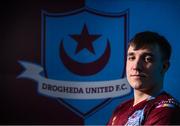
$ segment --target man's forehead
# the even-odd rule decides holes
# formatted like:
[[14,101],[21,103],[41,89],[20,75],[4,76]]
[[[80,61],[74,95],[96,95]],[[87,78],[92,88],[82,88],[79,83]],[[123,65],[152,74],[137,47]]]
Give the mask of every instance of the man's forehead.
[[132,52],[136,53],[134,52],[148,53],[159,53],[159,51],[158,46],[146,46],[148,47],[144,46],[146,47],[136,49],[134,46],[129,46],[128,51],[128,53]]

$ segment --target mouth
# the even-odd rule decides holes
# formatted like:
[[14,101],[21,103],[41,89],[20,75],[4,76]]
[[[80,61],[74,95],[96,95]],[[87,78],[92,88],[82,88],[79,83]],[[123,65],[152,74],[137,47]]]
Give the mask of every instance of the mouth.
[[144,74],[131,74],[130,77],[141,78],[143,78],[148,77]]

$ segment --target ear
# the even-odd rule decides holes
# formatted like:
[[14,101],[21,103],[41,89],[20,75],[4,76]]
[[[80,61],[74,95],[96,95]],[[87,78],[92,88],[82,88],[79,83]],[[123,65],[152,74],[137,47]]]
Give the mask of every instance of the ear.
[[165,74],[165,73],[168,69],[170,66],[170,62],[169,61],[165,61],[164,60],[162,69],[161,73],[164,74]]

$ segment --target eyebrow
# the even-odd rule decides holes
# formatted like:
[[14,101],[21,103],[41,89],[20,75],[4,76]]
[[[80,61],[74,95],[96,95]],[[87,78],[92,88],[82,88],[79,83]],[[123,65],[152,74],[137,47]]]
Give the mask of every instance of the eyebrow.
[[[148,55],[153,57],[154,55],[154,54],[150,52],[146,52],[141,55]],[[130,52],[126,55],[129,56],[134,56],[136,54],[134,52]]]
[[131,52],[127,54],[127,56],[131,56],[135,55],[134,52]]
[[152,57],[154,56],[154,54],[149,52],[150,53],[146,52],[148,53],[144,53],[143,55],[148,55]]

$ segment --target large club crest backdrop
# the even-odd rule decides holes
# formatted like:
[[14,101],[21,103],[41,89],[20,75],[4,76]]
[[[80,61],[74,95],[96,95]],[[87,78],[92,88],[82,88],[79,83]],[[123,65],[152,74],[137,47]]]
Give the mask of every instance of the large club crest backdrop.
[[[169,1],[163,2],[159,0],[155,2],[146,0],[134,2],[130,0],[124,1],[105,1],[92,0],[80,1],[43,2],[29,2],[22,4],[12,3],[9,10],[5,12],[2,6],[4,17],[7,21],[1,20],[2,24],[9,24],[3,26],[4,31],[3,35],[6,42],[2,47],[4,61],[1,66],[8,66],[8,70],[2,67],[2,78],[4,83],[2,85],[2,96],[6,97],[2,102],[1,106],[3,117],[1,120],[2,124],[98,124],[105,125],[110,117],[116,106],[132,96],[132,91],[125,77],[125,66],[127,46],[129,39],[137,32],[146,30],[150,30],[158,32],[166,37],[170,42],[173,48],[173,53],[171,61],[172,65],[166,76],[165,85],[165,89],[180,100],[178,90],[178,70],[179,57],[175,55],[178,49],[178,43],[179,25],[180,17],[178,13],[180,10],[180,5],[179,1],[174,0],[174,2]],[[12,50],[11,57],[8,50]],[[9,46],[11,41],[14,46]],[[4,3],[4,7],[10,5]],[[10,113],[6,117],[5,113]],[[12,37],[6,37],[8,35]]]
[[131,93],[131,89],[124,75],[127,39],[128,17],[128,9],[120,13],[108,13],[102,12],[85,7],[66,13],[49,13],[42,10],[41,17],[42,15],[41,45],[41,67],[32,63],[28,63],[27,61],[19,61],[26,70],[17,78],[27,77],[25,78],[33,79],[38,82],[38,93],[50,97],[54,97],[61,103],[65,105],[77,114],[83,118],[85,118],[95,112],[96,112],[111,101],[115,97],[123,97]]

